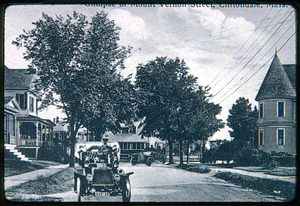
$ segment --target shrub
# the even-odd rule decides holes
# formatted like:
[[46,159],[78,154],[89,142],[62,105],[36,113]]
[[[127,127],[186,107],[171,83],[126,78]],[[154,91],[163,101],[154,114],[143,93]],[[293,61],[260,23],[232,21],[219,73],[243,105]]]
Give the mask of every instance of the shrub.
[[[236,154],[235,158],[238,165],[245,166],[259,166],[266,165],[270,164],[273,160],[270,155],[271,154],[261,151],[263,150],[258,150],[254,148],[248,147],[244,147],[241,151]],[[274,166],[274,163],[273,164]]]
[[44,146],[40,148],[38,154],[38,159],[42,160],[55,161],[55,162],[68,163],[70,159],[69,155],[61,148],[59,147],[48,147]]
[[273,160],[269,162],[264,164],[263,167],[267,169],[273,169],[279,166],[279,163],[274,160]]

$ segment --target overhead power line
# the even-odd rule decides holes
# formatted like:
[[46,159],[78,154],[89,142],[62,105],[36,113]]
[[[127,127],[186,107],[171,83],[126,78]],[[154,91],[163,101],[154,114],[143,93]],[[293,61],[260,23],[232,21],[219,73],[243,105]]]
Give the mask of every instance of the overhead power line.
[[[272,55],[264,64],[249,77],[246,81],[231,93],[224,99],[220,102],[218,103],[220,104],[226,100],[227,98],[228,100],[228,97],[232,95],[236,92],[243,86],[251,79],[252,79],[252,77],[266,65],[273,57]],[[297,32],[294,32],[285,42],[280,48],[277,52],[279,52],[287,43],[295,34]],[[272,49],[271,47],[267,53]]]
[[[295,23],[294,21],[293,25],[292,23],[289,28],[285,31],[283,35],[279,38],[278,39],[273,45],[262,57],[252,68],[252,69],[247,72],[243,77],[241,77],[239,81],[237,82],[229,89],[227,90],[230,91],[232,89],[240,82],[244,79],[245,76],[246,77],[255,66],[265,57],[272,48],[274,46],[279,42],[282,38],[292,27]],[[225,93],[224,95],[219,98],[219,100],[226,95]]]
[[[232,82],[234,78],[238,76],[241,71],[245,69],[246,67],[254,58],[264,47],[272,38],[279,30],[283,25],[284,21],[273,33],[267,40],[260,48],[247,62],[242,68],[243,69],[239,70],[240,71],[235,74],[237,75],[235,75],[228,81],[224,87],[223,87],[214,95],[213,96],[210,100],[214,99],[218,94],[222,91]],[[286,17],[285,21],[286,21],[288,17],[293,13],[291,11],[287,17]]]
[[[259,45],[260,42],[262,42],[265,37],[267,37],[267,34],[266,34],[263,39],[256,44],[258,45],[253,44],[249,47],[248,48],[241,56],[241,57],[237,62],[236,64],[232,66],[230,70],[226,73],[226,75],[230,74],[247,56],[256,48],[255,46]],[[255,41],[262,35],[265,30],[254,40]],[[252,46],[251,52],[250,50],[248,53],[248,55],[244,56],[246,53]],[[271,30],[275,29],[276,26],[275,26],[269,31],[273,31]],[[288,14],[290,13],[286,13],[283,17],[284,17]],[[281,27],[282,25],[285,22],[281,22]],[[287,19],[286,17],[285,21]]]
[[241,50],[244,47],[251,37],[257,30],[260,26],[265,20],[268,15],[272,10],[271,8],[268,13],[264,17],[262,21],[260,21],[260,24],[259,24],[248,38],[241,47],[235,54],[231,59],[221,71],[212,81],[209,85],[213,85],[212,84],[219,76],[225,69]]

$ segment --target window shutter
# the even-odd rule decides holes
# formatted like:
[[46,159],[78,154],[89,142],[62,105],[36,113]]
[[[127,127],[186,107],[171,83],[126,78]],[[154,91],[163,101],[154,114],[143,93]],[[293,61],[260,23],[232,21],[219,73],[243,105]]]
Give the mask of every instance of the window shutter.
[[24,95],[24,105],[25,105],[24,109],[28,109],[27,104],[27,92],[25,92]]
[[20,104],[19,99],[19,93],[16,93],[16,100],[18,103],[19,104]]

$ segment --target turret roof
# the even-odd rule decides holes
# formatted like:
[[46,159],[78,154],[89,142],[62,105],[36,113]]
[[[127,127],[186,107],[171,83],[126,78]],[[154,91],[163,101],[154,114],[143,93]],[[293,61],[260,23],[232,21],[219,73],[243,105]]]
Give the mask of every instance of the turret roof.
[[277,53],[275,53],[273,60],[265,77],[261,86],[255,99],[257,101],[264,99],[272,98],[277,97],[283,97],[285,98],[296,97],[296,66],[294,65],[282,65],[277,55]]

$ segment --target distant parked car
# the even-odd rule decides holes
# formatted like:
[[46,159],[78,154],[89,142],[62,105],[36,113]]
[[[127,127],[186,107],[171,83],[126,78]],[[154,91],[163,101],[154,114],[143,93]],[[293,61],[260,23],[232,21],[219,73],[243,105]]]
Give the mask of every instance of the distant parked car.
[[109,144],[104,146],[102,142],[88,142],[84,144],[78,144],[76,147],[76,151],[75,155],[79,161],[79,165],[76,169],[74,176],[75,183],[74,188],[75,192],[77,192],[78,201],[80,202],[83,196],[90,196],[90,195],[102,197],[107,196],[122,196],[123,202],[130,202],[131,196],[131,186],[129,176],[133,174],[133,172],[125,173],[124,170],[119,168],[120,148],[118,143],[107,143]]
[[163,153],[162,151],[156,151],[152,149],[145,149],[145,150],[138,153],[133,153],[131,156],[130,161],[133,166],[137,164],[143,164],[143,163],[147,165],[147,166],[151,166],[152,163],[156,160],[158,160],[165,164],[166,160],[166,156]]

